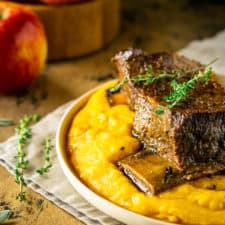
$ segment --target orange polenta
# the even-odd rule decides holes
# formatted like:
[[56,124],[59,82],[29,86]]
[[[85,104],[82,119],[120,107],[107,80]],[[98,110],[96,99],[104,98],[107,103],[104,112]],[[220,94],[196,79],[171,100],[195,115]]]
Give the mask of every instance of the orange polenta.
[[177,186],[156,196],[149,196],[138,190],[132,183],[117,167],[115,162],[123,158],[128,155],[135,153],[140,149],[139,141],[131,135],[134,114],[129,108],[120,98],[112,105],[109,104],[106,93],[106,90],[114,85],[114,82],[109,82],[97,90],[90,98],[86,105],[75,115],[68,133],[68,148],[70,160],[76,173],[87,186],[98,194],[114,203],[127,209],[146,216],[166,221],[183,224],[225,224],[225,176],[221,175],[203,178]]

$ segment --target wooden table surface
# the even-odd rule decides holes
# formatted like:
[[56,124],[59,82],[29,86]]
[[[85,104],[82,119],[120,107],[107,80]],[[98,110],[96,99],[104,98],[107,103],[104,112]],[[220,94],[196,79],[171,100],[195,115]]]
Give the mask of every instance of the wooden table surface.
[[[110,59],[118,50],[133,46],[142,48],[150,52],[163,51],[175,51],[186,46],[191,41],[195,39],[201,39],[213,35],[217,32],[225,28],[225,4],[220,3],[223,1],[202,1],[186,0],[180,1],[158,0],[144,0],[140,1],[136,0],[122,0],[122,24],[121,31],[116,39],[103,49],[90,55],[65,61],[49,62],[44,71],[37,81],[26,91],[17,94],[6,96],[0,96],[0,118],[10,118],[17,122],[25,114],[29,114],[38,113],[43,116],[70,100],[76,98],[86,91],[107,80],[115,76],[114,68],[110,62]],[[14,182],[14,178],[2,167],[0,167],[0,209],[8,208],[12,209],[14,213],[12,217],[6,224],[17,224],[21,225],[28,224],[47,225],[49,224],[60,225],[84,224],[79,221],[38,194],[27,188],[28,197],[28,201],[23,204],[14,199],[18,189],[18,185]],[[9,137],[14,134],[14,126],[9,127],[0,127],[0,142],[4,141]]]

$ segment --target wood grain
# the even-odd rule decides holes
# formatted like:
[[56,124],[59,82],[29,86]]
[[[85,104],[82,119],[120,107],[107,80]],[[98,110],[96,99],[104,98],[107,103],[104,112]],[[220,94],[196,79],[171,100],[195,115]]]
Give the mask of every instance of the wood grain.
[[33,10],[39,17],[43,23],[46,31],[48,42],[48,60],[56,60],[77,57],[93,52],[100,49],[108,43],[118,34],[120,26],[120,0],[96,0],[79,4],[61,5],[48,5],[24,4]]

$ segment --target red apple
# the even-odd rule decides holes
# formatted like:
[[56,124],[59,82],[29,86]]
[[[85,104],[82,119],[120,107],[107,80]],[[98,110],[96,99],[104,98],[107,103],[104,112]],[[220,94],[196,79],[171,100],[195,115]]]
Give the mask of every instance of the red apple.
[[42,25],[38,17],[29,9],[25,7],[15,3],[5,2],[0,1],[0,93],[8,93],[15,92],[31,84],[40,73],[44,66],[46,60],[47,50],[47,45],[46,36]]
[[49,4],[66,4],[75,3],[79,3],[88,1],[90,0],[40,0],[41,2]]
[[34,4],[42,2],[39,0],[4,0],[7,1],[16,2],[21,3]]

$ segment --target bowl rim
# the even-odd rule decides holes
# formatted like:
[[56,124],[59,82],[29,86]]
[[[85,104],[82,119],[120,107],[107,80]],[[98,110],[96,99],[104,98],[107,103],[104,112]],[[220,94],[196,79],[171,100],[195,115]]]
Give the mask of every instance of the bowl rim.
[[146,225],[171,225],[176,224],[159,220],[136,213],[122,207],[99,195],[92,190],[83,183],[75,173],[75,172],[69,164],[67,156],[65,144],[66,144],[66,135],[73,118],[78,112],[87,102],[93,93],[100,88],[104,84],[102,84],[92,89],[82,95],[73,102],[71,106],[69,106],[63,115],[59,123],[56,134],[56,150],[58,161],[59,159],[60,166],[69,182],[70,182],[76,191],[87,201],[93,206],[110,217],[115,219],[126,224],[133,225],[139,224]]

